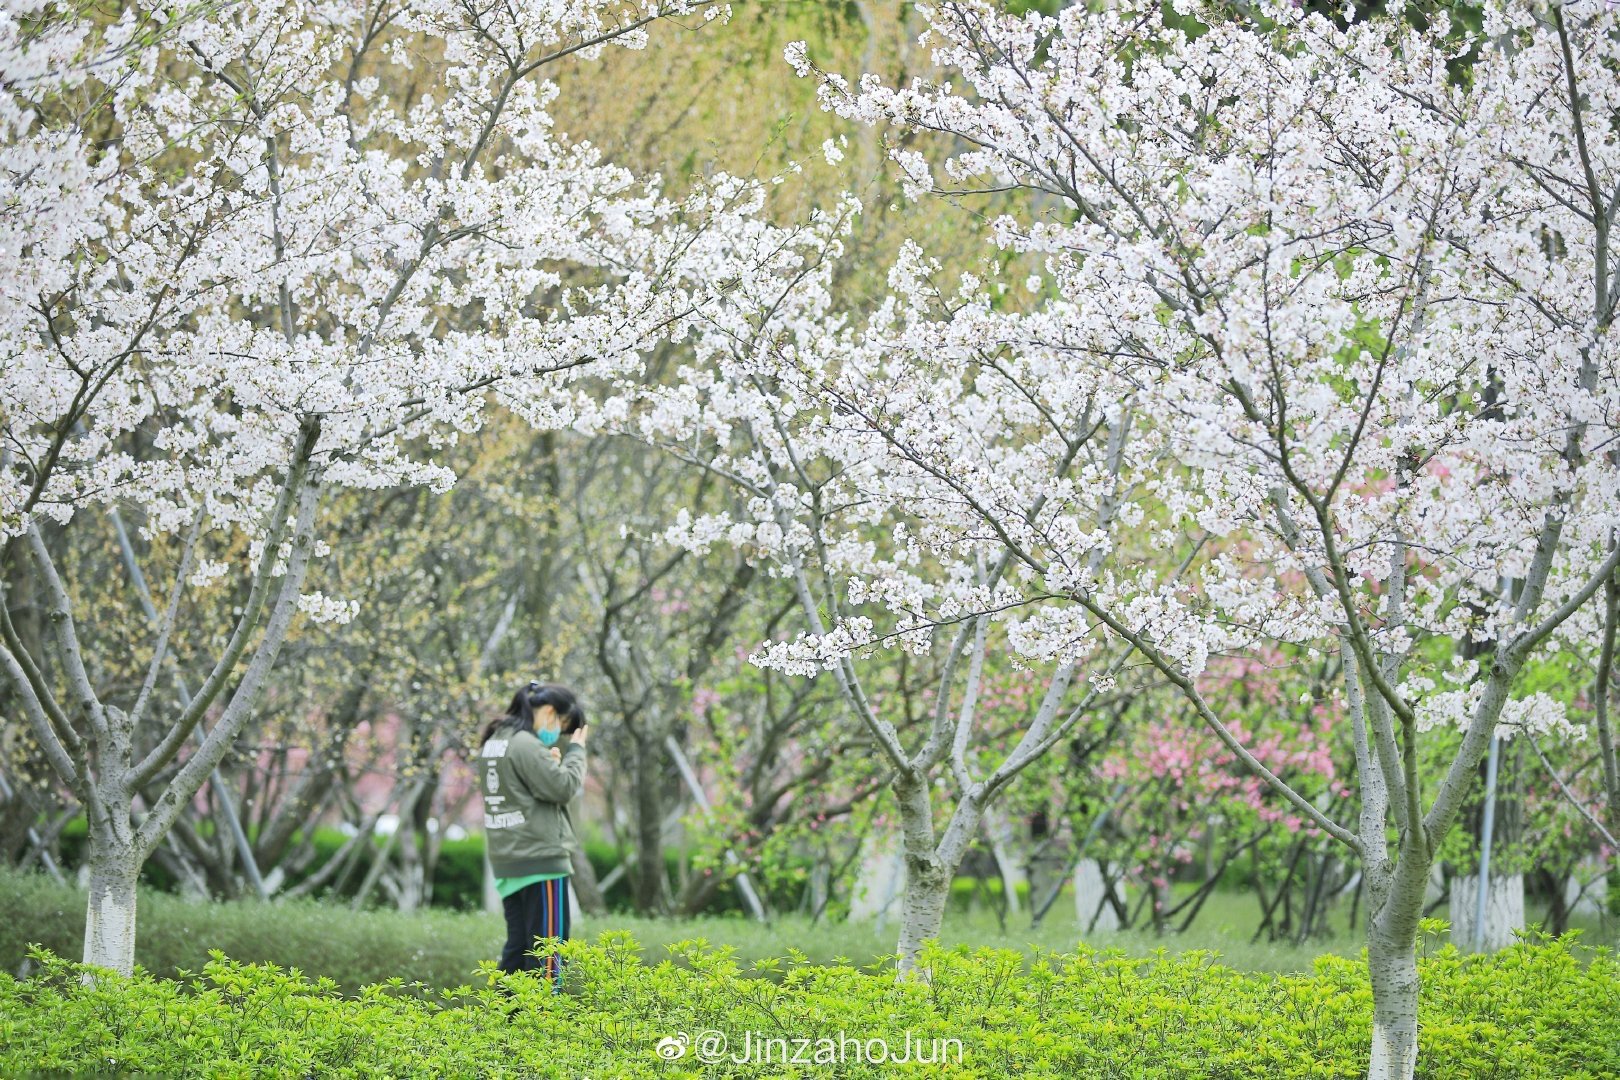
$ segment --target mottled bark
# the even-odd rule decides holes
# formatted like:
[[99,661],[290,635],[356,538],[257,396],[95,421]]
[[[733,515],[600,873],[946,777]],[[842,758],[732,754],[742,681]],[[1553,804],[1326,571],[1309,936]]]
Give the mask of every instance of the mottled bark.
[[893,788],[900,806],[902,852],[905,871],[902,898],[897,973],[899,977],[916,976],[928,980],[932,973],[917,964],[918,956],[926,939],[939,937],[952,881],[972,838],[977,834],[982,818],[982,809],[972,797],[959,802],[943,835],[936,840],[929,787],[925,774],[897,780]]
[[1372,854],[1363,865],[1368,889],[1368,917],[1366,927],[1370,981],[1374,999],[1374,1019],[1369,1058],[1368,1080],[1411,1080],[1415,1073],[1418,1047],[1417,1012],[1420,984],[1416,961],[1416,942],[1432,861],[1424,839],[1409,835],[1402,838],[1397,861],[1390,861],[1375,840]]
[[918,965],[918,956],[926,940],[940,935],[952,874],[935,855],[924,853],[908,853],[905,858],[906,874],[902,905],[902,921],[897,950],[899,955],[898,970],[900,974],[931,978],[931,971]]
[[89,865],[89,889],[85,930],[83,960],[86,964],[109,968],[124,976],[133,972],[136,925],[136,886],[142,860],[130,846],[92,838]]
[[1416,964],[1415,939],[1404,939],[1398,932],[1369,932],[1368,946],[1369,966],[1374,995],[1374,1015],[1368,1080],[1409,1080],[1414,1076],[1417,1052],[1417,1010],[1420,984]]

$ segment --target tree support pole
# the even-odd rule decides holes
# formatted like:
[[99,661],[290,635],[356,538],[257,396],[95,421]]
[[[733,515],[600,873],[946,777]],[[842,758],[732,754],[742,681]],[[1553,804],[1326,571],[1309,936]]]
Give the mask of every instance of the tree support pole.
[[1474,934],[1476,950],[1482,952],[1486,951],[1486,927],[1490,882],[1490,862],[1492,852],[1500,740],[1493,736],[1489,746],[1486,773],[1486,786],[1482,818],[1480,859],[1478,874]]

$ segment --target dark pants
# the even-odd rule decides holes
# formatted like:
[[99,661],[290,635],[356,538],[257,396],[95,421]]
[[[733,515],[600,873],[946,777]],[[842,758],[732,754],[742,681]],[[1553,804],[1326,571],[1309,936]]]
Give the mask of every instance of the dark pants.
[[501,971],[535,970],[544,966],[552,978],[554,992],[561,992],[562,957],[556,954],[543,958],[533,955],[536,938],[568,939],[569,930],[568,877],[533,882],[502,899],[508,935],[499,962]]

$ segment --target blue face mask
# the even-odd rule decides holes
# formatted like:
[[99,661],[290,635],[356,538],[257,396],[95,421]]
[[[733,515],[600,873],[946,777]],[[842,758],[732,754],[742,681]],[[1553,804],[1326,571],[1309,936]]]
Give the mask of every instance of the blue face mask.
[[555,730],[541,728],[535,730],[535,733],[543,745],[549,747],[555,745],[559,738],[559,732]]

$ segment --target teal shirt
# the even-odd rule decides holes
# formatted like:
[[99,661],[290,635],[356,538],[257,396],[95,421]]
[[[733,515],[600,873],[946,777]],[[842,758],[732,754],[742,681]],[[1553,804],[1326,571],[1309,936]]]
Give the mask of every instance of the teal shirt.
[[496,889],[500,897],[504,898],[529,885],[537,882],[568,877],[566,873],[548,873],[512,878],[495,877],[494,881]]

